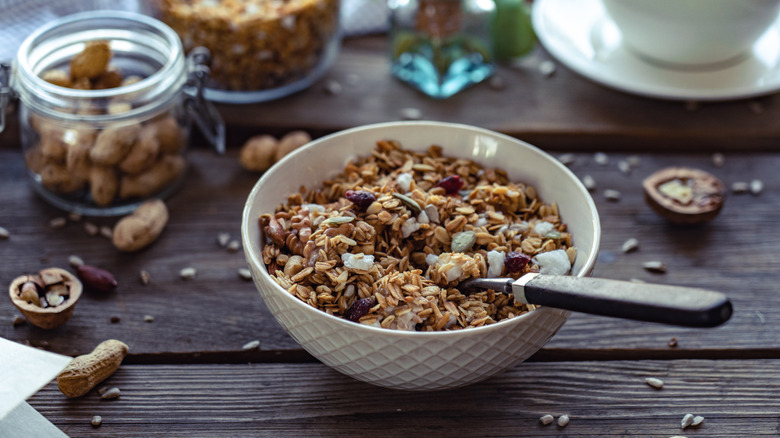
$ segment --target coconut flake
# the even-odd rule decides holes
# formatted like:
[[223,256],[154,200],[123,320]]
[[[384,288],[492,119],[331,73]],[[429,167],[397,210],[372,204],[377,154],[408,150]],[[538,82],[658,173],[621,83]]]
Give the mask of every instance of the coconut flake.
[[348,253],[344,253],[341,257],[345,267],[349,269],[364,270],[369,270],[374,264],[374,255],[366,255],[363,253],[354,254]]
[[571,270],[571,264],[565,250],[560,249],[538,254],[535,256],[534,261],[540,268],[540,273],[554,275],[565,275]]
[[420,229],[420,225],[415,218],[410,218],[402,225],[401,229],[403,238],[407,238],[414,232]]
[[426,205],[424,210],[430,222],[439,223],[440,219],[439,215],[438,210],[433,204],[429,204],[427,205]]
[[428,254],[425,256],[425,260],[428,265],[434,265],[437,263],[439,256],[435,254]]
[[496,278],[501,276],[502,271],[506,257],[506,253],[492,250],[487,253],[488,269],[487,276],[491,278]]
[[480,216],[476,223],[473,225],[476,227],[483,227],[488,225],[488,221],[487,220],[484,216]]
[[534,233],[541,236],[545,236],[551,232],[554,228],[553,224],[545,221],[541,221],[536,223],[533,228]]
[[396,181],[400,189],[405,193],[409,192],[411,189],[411,184],[413,180],[413,177],[411,173],[400,173],[397,178]]
[[418,223],[423,224],[429,224],[430,222],[429,218],[425,211],[421,211],[418,216],[417,219]]

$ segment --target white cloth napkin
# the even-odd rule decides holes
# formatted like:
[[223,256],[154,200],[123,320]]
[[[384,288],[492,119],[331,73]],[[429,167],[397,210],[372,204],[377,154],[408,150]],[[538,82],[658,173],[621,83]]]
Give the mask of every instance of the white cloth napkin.
[[[7,61],[14,59],[19,46],[26,37],[42,25],[58,17],[79,12],[102,9],[141,12],[149,12],[148,6],[144,0],[0,0],[0,60]],[[342,0],[341,9],[341,21],[342,31],[345,36],[359,35],[386,31],[388,23],[388,10],[385,0]]]

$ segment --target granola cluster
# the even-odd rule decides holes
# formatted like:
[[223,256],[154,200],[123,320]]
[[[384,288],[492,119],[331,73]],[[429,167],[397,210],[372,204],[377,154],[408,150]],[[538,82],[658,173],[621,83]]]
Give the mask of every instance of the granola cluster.
[[320,310],[364,324],[391,329],[426,331],[453,330],[487,325],[531,311],[535,306],[518,303],[512,295],[489,290],[469,295],[462,294],[456,286],[466,279],[490,276],[518,278],[528,272],[567,273],[577,255],[566,227],[559,216],[557,205],[543,203],[532,186],[509,181],[506,173],[499,169],[484,168],[471,160],[445,157],[440,146],[431,146],[424,154],[405,150],[395,141],[379,141],[371,155],[349,163],[337,178],[324,181],[322,187],[294,194],[272,214],[261,215],[259,224],[264,233],[263,259],[274,280],[292,295]]
[[185,52],[199,46],[207,47],[212,54],[211,77],[214,87],[230,90],[257,90],[275,88],[301,79],[309,74],[317,65],[331,37],[338,31],[339,0],[156,0],[159,18],[176,31],[182,40]]

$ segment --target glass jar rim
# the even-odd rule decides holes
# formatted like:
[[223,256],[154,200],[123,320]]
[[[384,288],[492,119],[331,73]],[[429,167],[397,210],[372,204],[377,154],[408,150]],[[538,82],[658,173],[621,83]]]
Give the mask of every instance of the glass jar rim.
[[[25,39],[18,50],[15,64],[14,81],[19,85],[14,87],[24,102],[25,90],[36,90],[61,99],[108,99],[125,95],[136,94],[152,89],[173,77],[179,82],[184,83],[183,47],[177,34],[169,27],[157,19],[137,13],[122,11],[101,10],[73,14],[61,17],[40,27]],[[111,20],[144,26],[150,31],[161,37],[163,42],[172,51],[163,65],[152,74],[135,83],[121,87],[96,90],[86,90],[62,87],[48,82],[36,74],[33,63],[30,57],[36,46],[46,40],[51,32],[63,27],[89,21],[103,22]],[[113,28],[106,26],[98,26],[90,30],[98,30],[102,28]],[[178,93],[178,89],[168,91]]]

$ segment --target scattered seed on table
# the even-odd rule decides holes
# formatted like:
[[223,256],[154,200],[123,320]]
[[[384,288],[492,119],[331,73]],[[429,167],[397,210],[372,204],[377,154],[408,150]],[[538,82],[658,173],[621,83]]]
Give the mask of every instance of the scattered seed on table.
[[145,315],[144,317],[144,321],[148,323],[154,322],[154,316],[150,315]]
[[617,163],[617,166],[620,172],[626,175],[628,175],[631,173],[632,169],[631,165],[626,161],[622,160]]
[[245,268],[241,268],[237,270],[239,277],[243,280],[247,281],[251,281],[252,279],[251,271],[249,269]]
[[67,219],[64,217],[58,217],[51,219],[49,222],[49,226],[54,229],[59,229],[65,227],[67,223]]
[[6,228],[2,227],[0,227],[0,240],[6,240],[10,237],[10,233],[9,232]]
[[230,240],[230,234],[225,232],[224,232],[217,234],[217,241],[219,246],[225,248],[227,245]]
[[608,164],[609,160],[608,155],[602,152],[598,152],[594,154],[593,158],[595,163],[604,166]]
[[624,253],[629,253],[635,251],[639,249],[639,243],[637,239],[632,237],[628,239],[623,243],[621,248]]
[[342,93],[343,89],[342,85],[338,82],[334,80],[328,80],[325,84],[323,88],[324,92],[329,95],[334,96],[338,95]]
[[683,419],[681,421],[681,428],[684,429],[692,424],[693,418],[695,417],[691,414],[689,413],[684,415]]
[[567,166],[571,166],[570,165],[575,163],[576,159],[575,155],[571,153],[567,153],[559,156],[558,155],[558,160],[563,164]]
[[100,231],[99,227],[98,226],[94,224],[89,222],[85,222],[84,224],[84,228],[88,235],[92,236],[96,236]]
[[181,279],[186,280],[194,279],[197,273],[196,269],[192,267],[188,267],[184,268],[180,271],[180,275]]
[[656,389],[661,389],[665,383],[660,379],[652,377],[648,377],[646,378],[645,379],[645,383],[650,386]]
[[120,389],[117,387],[113,387],[109,389],[108,389],[100,395],[100,399],[103,400],[107,400],[116,399],[120,397]]
[[557,425],[560,427],[564,427],[568,425],[570,420],[569,416],[564,414],[564,415],[559,416],[558,420],[557,421]]
[[116,324],[120,322],[121,320],[121,318],[120,317],[116,315],[112,315],[110,318],[110,322],[113,324]]
[[554,420],[554,418],[552,415],[548,414],[546,414],[539,418],[539,420],[543,425],[547,425],[551,424]]
[[96,415],[92,417],[91,421],[91,425],[94,427],[99,427],[102,423],[102,417],[98,415]]
[[597,188],[597,184],[594,178],[590,175],[584,175],[582,179],[583,184],[586,188],[587,190],[592,191],[596,189]]
[[494,75],[489,79],[488,84],[491,89],[498,91],[502,90],[506,88],[506,83],[502,76]]
[[694,417],[691,423],[691,427],[696,427],[700,426],[703,422],[704,421],[704,417],[702,416],[694,416]]
[[546,60],[539,63],[539,69],[540,73],[546,77],[550,77],[554,75],[557,69],[556,64],[552,61]]
[[113,239],[113,230],[111,227],[107,226],[101,226],[99,230],[100,234],[104,237],[108,239]]
[[18,316],[15,316],[12,322],[13,327],[17,327],[25,324],[26,323],[26,319],[22,316],[20,315],[16,315]]
[[677,347],[678,343],[678,342],[676,337],[673,337],[669,340],[668,345],[671,348]]
[[604,192],[604,196],[608,201],[615,202],[619,201],[621,197],[621,193],[619,191],[611,189],[606,189]]
[[720,168],[721,166],[722,168],[725,163],[725,156],[721,153],[717,152],[712,154],[711,158],[713,166]]
[[82,219],[82,215],[76,212],[70,212],[68,215],[68,219],[73,222],[78,222]]
[[102,395],[103,394],[111,388],[112,387],[107,386],[103,386],[97,389],[98,393],[98,394]]
[[260,340],[253,340],[243,345],[242,348],[244,350],[252,350],[258,348],[260,344]]
[[761,180],[755,179],[750,182],[749,189],[751,194],[755,196],[758,196],[763,190],[763,183]]
[[731,184],[731,189],[734,194],[743,194],[747,192],[749,188],[749,186],[747,182],[739,181],[740,182],[735,182]]
[[418,120],[422,118],[422,111],[416,108],[409,107],[407,108],[403,108],[398,112],[402,120]]
[[141,270],[139,273],[140,282],[144,285],[148,285],[149,284],[151,280],[151,276],[149,272],[145,270]]
[[230,241],[226,248],[228,252],[234,253],[239,251],[241,246],[240,247],[240,242],[236,240],[232,240],[234,241]]
[[69,263],[73,268],[77,268],[85,264],[82,258],[76,255],[70,255],[68,259]]
[[758,101],[752,101],[748,103],[748,105],[749,109],[755,114],[762,114],[764,111],[764,107],[762,103]]
[[652,272],[661,273],[665,273],[666,271],[666,266],[663,262],[659,261],[648,261],[643,264],[643,268],[648,271]]
[[638,168],[641,163],[641,158],[637,155],[633,155],[626,157],[626,162],[633,168]]

